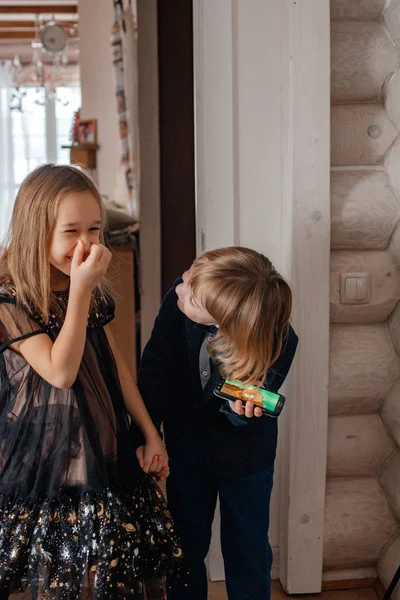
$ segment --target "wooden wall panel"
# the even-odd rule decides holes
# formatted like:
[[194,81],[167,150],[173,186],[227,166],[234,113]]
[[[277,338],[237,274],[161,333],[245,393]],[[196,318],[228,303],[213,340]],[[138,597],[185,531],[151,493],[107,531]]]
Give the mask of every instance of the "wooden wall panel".
[[400,354],[400,305],[398,304],[395,309],[390,316],[388,322],[390,334],[392,338],[392,342],[396,351],[399,356]]
[[[331,323],[376,323],[385,322],[395,307],[400,297],[400,279],[392,257],[387,252],[379,251],[350,252],[342,251],[336,251],[331,253],[331,286],[330,293]],[[340,289],[341,275],[346,273],[369,273],[371,282],[371,295],[370,302],[363,304],[343,304],[341,300]]]
[[389,182],[393,190],[397,195],[400,199],[400,171],[399,167],[400,161],[400,136],[398,136],[391,148],[390,152],[386,157],[384,165],[386,172],[388,176]]
[[366,413],[379,411],[389,391],[400,375],[399,359],[393,347],[387,324],[362,326],[336,325],[331,326],[330,394],[329,409],[331,414]]
[[[385,467],[380,478],[381,484],[388,500],[397,518],[400,519],[400,450],[399,450],[393,454]],[[400,555],[399,557],[399,567],[400,565]]]
[[394,43],[399,50],[400,46],[400,3],[396,0],[387,0],[387,7],[383,15],[385,24]]
[[389,117],[398,130],[400,130],[400,108],[399,104],[400,90],[400,71],[398,68],[393,75],[392,75],[387,83],[386,89],[385,104],[385,109]]
[[379,22],[339,21],[331,24],[331,58],[332,62],[331,81],[332,102],[374,102],[381,99],[383,86],[386,79],[393,72],[398,60],[397,52],[384,27]]
[[346,105],[336,105],[332,107],[331,156],[332,166],[381,165],[388,150],[398,134],[397,130],[388,117],[383,107],[377,104],[350,104]]
[[[331,0],[332,84],[332,168],[331,348],[330,406],[324,566],[326,579],[334,579],[338,570],[358,572],[376,568],[379,561],[379,573],[386,586],[397,568],[400,557],[400,538],[390,545],[399,532],[400,502],[400,453],[396,449],[400,439],[400,305],[399,301],[400,279],[400,136],[400,73],[398,69],[400,42],[400,0]],[[346,273],[369,273],[371,278],[371,297],[367,303],[345,305],[340,297],[340,275]],[[393,600],[400,600],[399,593]]]
[[[400,225],[398,225],[394,231],[390,243],[389,248],[389,252],[396,266],[400,271]],[[399,331],[398,333],[400,333],[400,329]]]
[[[400,452],[398,448],[388,462],[381,475],[381,484],[392,507],[398,519],[400,519]],[[392,439],[400,446],[400,386],[398,382],[391,390],[385,402],[382,412],[382,418]],[[400,559],[400,536],[385,548],[378,565],[378,573],[381,580],[387,588],[399,565]],[[399,67],[387,86],[385,107],[390,119],[399,130],[400,124],[400,72]],[[384,22],[399,54],[400,50],[400,0],[390,0],[384,13]],[[385,167],[391,184],[398,197],[400,197],[400,137],[398,137],[385,161]],[[389,318],[389,329],[395,349],[400,355],[400,302]],[[390,240],[389,251],[398,269],[400,270],[400,228],[398,224]],[[400,600],[400,585],[392,595],[392,600]]]
[[328,435],[328,452],[327,473],[328,477],[340,477],[377,476],[394,448],[394,443],[389,437],[379,415],[375,415],[338,416],[329,418]]
[[326,499],[326,514],[324,538],[324,568],[353,568],[374,565],[387,541],[397,530],[397,523],[390,508],[383,492],[376,478],[366,478],[348,479],[328,479]]
[[355,170],[351,171],[331,171],[331,241],[332,249],[386,249],[396,223],[400,217],[400,204],[389,183],[388,176],[382,171]]
[[382,418],[389,433],[398,446],[400,446],[400,382],[394,385],[389,394],[385,402],[382,412]]
[[361,20],[368,19],[375,19],[380,16],[385,7],[387,0],[355,0],[351,1],[347,0],[331,0],[331,20],[344,19],[357,19]]

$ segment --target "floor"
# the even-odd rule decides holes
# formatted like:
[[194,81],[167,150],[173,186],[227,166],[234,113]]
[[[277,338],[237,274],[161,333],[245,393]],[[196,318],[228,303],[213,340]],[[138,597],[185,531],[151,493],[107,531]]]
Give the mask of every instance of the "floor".
[[[301,596],[301,600],[316,600],[317,598],[321,600],[378,600],[378,597],[373,589],[370,588],[362,590],[332,591],[322,593],[321,595]],[[211,582],[209,590],[209,600],[227,600],[224,582]],[[274,582],[273,587],[272,600],[284,600],[285,598],[289,598],[282,590],[278,583]],[[291,598],[295,598],[292,595]]]
[[[321,595],[299,596],[286,596],[278,583],[273,582],[272,600],[284,600],[287,598],[298,598],[302,600],[379,600],[377,595],[374,590],[370,588],[362,590],[331,591],[322,593]],[[208,600],[227,600],[227,595],[225,589],[225,584],[222,582],[210,582],[209,587],[209,596]],[[12,596],[12,600],[18,600],[22,596],[16,595]]]

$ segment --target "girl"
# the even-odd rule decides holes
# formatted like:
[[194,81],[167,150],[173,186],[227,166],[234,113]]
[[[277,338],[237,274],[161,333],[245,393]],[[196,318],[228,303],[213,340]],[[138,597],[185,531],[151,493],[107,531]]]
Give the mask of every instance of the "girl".
[[207,580],[204,562],[210,544],[212,523],[218,494],[221,508],[221,538],[229,600],[269,600],[272,555],[268,540],[269,506],[277,441],[277,420],[266,416],[249,402],[244,409],[240,400],[229,403],[217,397],[214,391],[221,377],[241,379],[251,384],[262,380],[267,389],[276,393],[285,379],[296,351],[297,337],[289,323],[291,308],[291,290],[267,258],[249,248],[232,247],[209,252],[198,258],[165,298],[141,362],[138,381],[143,398],[157,427],[163,422],[171,470],[167,485],[168,501],[178,529],[191,573],[188,590],[173,589],[171,600],[207,600]]
[[[0,596],[4,600],[15,589],[24,589],[28,599],[68,600],[113,598],[164,599],[163,577],[168,572],[179,572],[182,553],[161,493],[147,471],[168,470],[168,460],[159,436],[144,406],[136,386],[115,345],[107,325],[114,317],[114,304],[103,282],[112,255],[103,245],[104,215],[100,196],[92,182],[79,170],[66,166],[45,165],[32,172],[21,185],[14,208],[9,243],[0,260]],[[145,445],[140,466],[129,436],[130,420],[143,436]]]

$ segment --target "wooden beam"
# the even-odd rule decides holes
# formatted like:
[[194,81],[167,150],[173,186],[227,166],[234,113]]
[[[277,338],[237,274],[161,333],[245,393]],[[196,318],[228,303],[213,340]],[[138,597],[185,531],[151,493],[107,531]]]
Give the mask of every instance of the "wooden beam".
[[[26,21],[7,21],[9,20],[3,21],[0,18],[0,29],[10,29],[8,30],[16,29],[20,30],[21,29],[30,29],[34,30],[36,27],[36,22],[32,20]],[[64,27],[73,27],[78,21],[65,21],[57,20],[57,25]]]
[[323,581],[322,586],[322,590],[326,591],[339,590],[361,589],[365,589],[375,587],[377,579],[375,578],[366,578],[364,579],[347,579],[339,580]]
[[294,298],[293,322],[300,341],[287,389],[290,406],[280,426],[282,471],[281,507],[280,580],[288,595],[321,593],[322,584],[328,412],[329,347],[330,182],[330,105],[329,0],[303,0],[299,2],[284,0],[279,3],[282,11],[281,28],[281,60],[285,131],[282,135],[285,190],[283,211],[288,215],[288,231],[282,234],[287,248],[288,258],[292,258],[292,286]]
[[60,6],[54,5],[21,5],[15,6],[11,5],[3,6],[5,5],[0,6],[0,14],[74,14],[78,12],[77,5],[73,4],[69,5],[64,5]]
[[36,32],[34,30],[28,31],[30,30],[20,31],[10,31],[0,30],[0,40],[34,40],[36,36]]
[[0,40],[12,40],[25,39],[29,39],[33,41],[35,37],[35,31],[33,30],[15,31],[10,31],[0,30]]

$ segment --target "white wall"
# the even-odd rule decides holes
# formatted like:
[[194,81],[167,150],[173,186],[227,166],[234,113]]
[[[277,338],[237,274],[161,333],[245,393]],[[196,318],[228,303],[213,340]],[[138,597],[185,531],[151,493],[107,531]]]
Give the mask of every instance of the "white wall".
[[[273,0],[253,0],[249,2],[225,0],[199,0],[194,2],[195,18],[195,51],[197,167],[197,230],[198,252],[213,248],[236,244],[253,248],[267,255],[278,269],[283,269],[282,218],[282,149],[284,124],[282,118],[280,36],[280,5]],[[274,551],[276,568],[279,561],[279,464],[277,470],[271,509],[270,541]],[[214,527],[214,539],[209,558],[209,571],[212,579],[223,578],[222,557],[219,550],[218,517]]]
[[[282,219],[282,152],[283,134],[281,85],[280,28],[280,6],[273,0],[252,0],[248,3],[228,0],[200,0],[194,2],[195,14],[195,47],[197,146],[197,229],[198,251],[234,244],[251,247],[267,255],[278,269],[283,269]],[[277,551],[279,539],[279,474],[277,474],[272,505],[272,515],[270,532],[271,544]]]
[[[280,272],[291,281],[294,295],[294,324],[301,341],[287,389],[288,407],[280,420],[280,446],[271,511],[270,541],[279,564],[279,576],[288,593],[316,593],[321,590],[325,484],[328,392],[330,215],[329,210],[329,75],[329,0],[198,0],[194,0],[197,249],[199,253],[212,248],[235,244],[252,247],[268,256]],[[222,562],[216,535],[209,557],[209,571],[212,579],[223,577]]]
[[[233,244],[248,245],[266,254],[275,264],[278,269],[282,267],[282,243],[281,236],[282,214],[282,169],[281,162],[283,134],[281,116],[280,3],[273,0],[252,0],[245,2],[226,0],[195,2],[196,88],[197,149],[198,251]],[[200,37],[199,32],[200,22],[204,24]]]
[[112,52],[110,44],[111,28],[114,21],[114,10],[112,0],[79,0],[78,6],[79,14],[80,49],[81,82],[82,90],[82,117],[98,119],[98,142],[100,147],[97,153],[97,175],[100,192],[112,198],[116,182],[116,175],[121,155],[121,145],[119,137],[115,91],[115,82],[112,63]]

